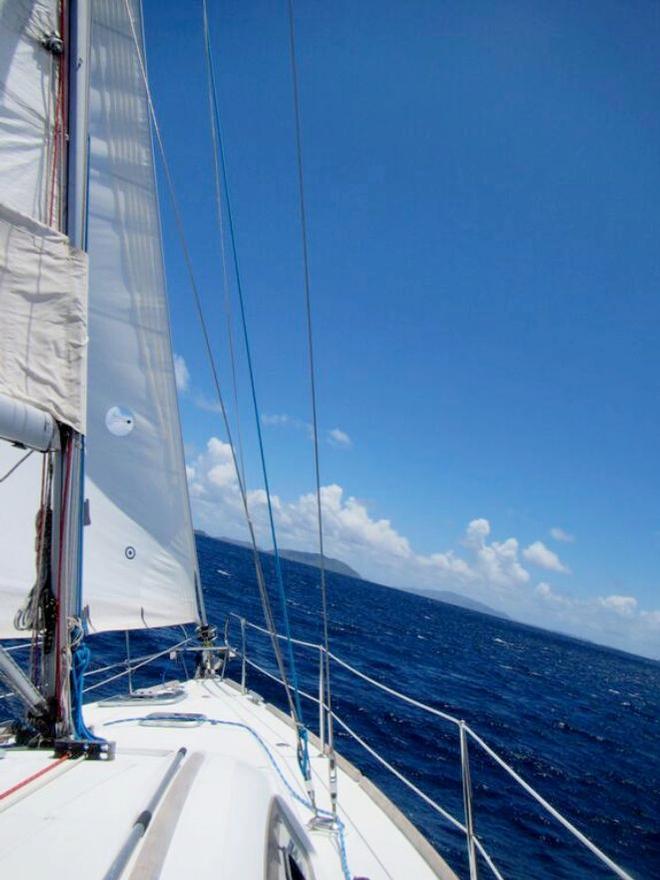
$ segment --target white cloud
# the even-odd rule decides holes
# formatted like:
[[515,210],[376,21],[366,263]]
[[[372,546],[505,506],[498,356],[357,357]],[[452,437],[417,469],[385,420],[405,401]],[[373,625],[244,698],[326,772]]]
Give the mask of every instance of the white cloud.
[[345,432],[338,428],[334,428],[328,432],[328,441],[331,445],[339,447],[348,448],[352,447],[352,441],[349,435]]
[[474,555],[473,567],[478,576],[485,582],[498,586],[506,586],[526,583],[529,579],[529,574],[518,561],[518,541],[514,538],[510,538],[502,542],[487,543],[486,539],[490,534],[490,524],[487,519],[474,519],[468,524],[463,544],[472,551]]
[[264,426],[283,426],[291,423],[290,417],[286,414],[261,414],[261,421]]
[[197,408],[203,411],[218,414],[222,412],[221,407],[217,400],[207,397],[204,393],[198,392],[194,394],[193,402]]
[[[556,592],[548,583],[541,582],[535,587],[534,595],[538,603],[534,620],[534,605],[525,608],[532,622],[579,637],[588,639],[625,650],[660,659],[660,610],[640,610],[638,601],[634,596],[613,595],[602,597],[582,599]],[[520,607],[517,616],[523,618]]]
[[546,601],[552,603],[556,606],[563,606],[570,605],[570,600],[565,596],[554,591],[551,585],[543,581],[538,583],[535,592],[537,596]]
[[303,431],[308,435],[309,439],[313,439],[313,428],[310,423],[293,416],[284,413],[276,414],[268,414],[262,413],[260,417],[262,424],[267,427],[285,427]]
[[177,390],[182,393],[188,391],[190,383],[190,374],[184,358],[178,354],[174,354],[173,358],[174,364],[175,378]]
[[563,529],[559,527],[553,527],[548,531],[553,539],[559,542],[568,543],[573,543],[575,539],[574,535],[567,532]]
[[[414,553],[407,538],[399,533],[389,519],[373,516],[364,502],[346,493],[340,485],[330,484],[321,488],[325,546],[329,555],[341,558],[353,565],[366,577],[386,584],[410,586],[462,586],[466,589],[485,587],[497,593],[528,583],[529,575],[518,559],[518,542],[513,537],[501,542],[488,540],[491,528],[487,520],[475,519],[468,526],[463,540],[464,556],[451,549],[426,555]],[[229,445],[216,438],[210,438],[205,449],[188,467],[190,489],[196,523],[211,534],[241,537],[245,534],[242,506]],[[313,551],[318,548],[316,493],[307,493],[287,502],[273,496],[279,539],[282,545]],[[259,542],[264,546],[269,546],[266,499],[262,489],[248,491],[250,508]]]
[[570,573],[570,569],[562,563],[557,554],[551,550],[542,542],[537,540],[522,551],[522,555],[527,561],[546,570],[561,573]]
[[[354,566],[365,577],[376,582],[403,587],[426,587],[458,591],[508,613],[512,618],[650,656],[660,656],[660,610],[641,610],[634,596],[614,595],[582,600],[556,591],[544,580],[532,587],[530,574],[522,564],[539,541],[521,551],[516,537],[493,541],[490,521],[481,517],[471,520],[457,546],[425,554],[417,553],[389,519],[373,515],[366,503],[348,493],[336,483],[321,487],[326,552]],[[246,539],[247,532],[229,444],[212,437],[203,452],[192,456],[187,469],[195,524],[211,534]],[[290,501],[273,494],[272,501],[280,545],[314,552],[318,547],[316,493],[305,493]],[[270,547],[265,493],[260,487],[248,490],[248,503],[260,546]],[[566,570],[554,553],[550,558],[536,547],[529,561],[555,559],[561,567],[549,570]]]
[[637,599],[631,596],[611,595],[604,598],[599,598],[599,602],[603,607],[616,613],[624,617],[629,617],[633,616],[637,609],[638,604]]

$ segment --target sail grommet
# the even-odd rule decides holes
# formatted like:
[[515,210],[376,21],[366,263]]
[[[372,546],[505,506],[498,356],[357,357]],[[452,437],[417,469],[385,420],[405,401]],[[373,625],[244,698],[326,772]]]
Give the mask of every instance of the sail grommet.
[[129,560],[133,560],[136,556],[136,551],[134,547],[130,545],[127,545],[124,552],[125,557]]
[[134,427],[134,419],[132,413],[127,409],[123,407],[114,405],[108,410],[105,417],[105,425],[109,432],[115,436],[120,437],[124,437],[131,433]]

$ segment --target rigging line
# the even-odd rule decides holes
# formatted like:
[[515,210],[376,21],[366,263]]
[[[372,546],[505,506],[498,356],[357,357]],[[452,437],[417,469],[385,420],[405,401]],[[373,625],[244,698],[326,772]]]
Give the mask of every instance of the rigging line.
[[207,28],[205,35],[211,87],[213,95],[213,106],[224,192],[225,196],[230,239],[240,310],[243,338],[246,354],[251,394],[256,425],[260,458],[266,496],[270,530],[273,547],[276,575],[287,646],[287,651],[299,723],[302,724],[302,707],[300,699],[297,671],[291,638],[291,634],[286,595],[277,540],[266,462],[251,352],[236,242],[223,141],[218,105],[218,97],[211,48],[210,35]]
[[[238,395],[238,388],[233,330],[231,295],[229,284],[225,242],[224,217],[222,205],[222,193],[219,162],[218,135],[214,119],[214,96],[215,92],[209,50],[206,54],[207,79],[208,85],[209,117],[213,148],[215,195],[223,278],[224,303],[228,344],[230,359],[239,456],[243,484],[246,484],[245,475],[244,456]],[[203,14],[205,41],[210,48],[210,35],[207,7],[207,0],[203,0]]]
[[328,621],[328,611],[324,546],[318,432],[317,406],[310,285],[308,242],[300,113],[300,106],[296,52],[293,0],[288,0],[289,42],[295,127],[300,221],[307,328],[308,355],[312,416],[317,509],[317,517],[320,563],[320,584],[322,605],[326,700],[327,704],[328,742],[330,754],[334,754],[334,741],[333,732]]
[[31,449],[0,478],[0,483],[4,482],[32,455],[35,450]]
[[190,253],[172,177],[157,118],[134,20],[129,1],[124,0],[125,7],[137,56],[138,64],[145,91],[151,120],[162,163],[163,170],[174,215],[176,228],[186,267],[215,388],[229,444],[253,551],[255,568],[264,615],[270,634],[278,669],[282,677],[289,707],[293,718],[297,721],[296,707],[293,699],[276,633],[275,624],[266,587],[253,524],[249,511],[246,490],[240,472],[228,417],[215,360]]

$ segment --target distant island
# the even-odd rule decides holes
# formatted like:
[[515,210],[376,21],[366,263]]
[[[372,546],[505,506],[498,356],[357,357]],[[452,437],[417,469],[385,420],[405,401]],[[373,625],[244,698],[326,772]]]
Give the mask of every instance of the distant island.
[[510,619],[506,613],[493,609],[485,604],[460,594],[451,591],[419,588],[406,589],[406,592],[411,592],[429,599],[443,602],[492,616],[504,619]]
[[[284,548],[280,548],[279,553],[282,558],[313,567],[320,568],[320,555],[316,553],[307,552]],[[347,564],[331,557],[324,556],[324,566],[327,571],[331,571],[335,573],[361,580],[361,575]]]
[[[485,604],[458,593],[445,590],[438,590],[430,588],[414,588],[390,587],[424,597],[503,619],[510,619],[506,613],[494,609]],[[320,557],[319,553],[300,551],[288,548],[279,548],[280,557],[294,562],[316,568],[320,568]],[[340,560],[325,556],[325,570],[357,579],[362,580],[362,576],[347,564]],[[195,529],[195,534],[208,539],[246,548],[251,548],[251,544],[245,541],[224,537],[215,538],[201,529]],[[261,552],[272,555],[272,551],[259,548]]]
[[[286,548],[279,548],[279,554],[281,558],[312,567],[320,568],[320,555],[316,553],[300,551]],[[362,580],[361,575],[347,564],[331,557],[324,556],[324,562],[325,570],[357,579]],[[242,547],[251,548],[251,544],[245,541],[225,537],[215,538],[207,533],[200,529],[195,529],[195,534],[212,540],[216,540]],[[272,551],[259,548],[260,552],[264,552],[272,555]]]

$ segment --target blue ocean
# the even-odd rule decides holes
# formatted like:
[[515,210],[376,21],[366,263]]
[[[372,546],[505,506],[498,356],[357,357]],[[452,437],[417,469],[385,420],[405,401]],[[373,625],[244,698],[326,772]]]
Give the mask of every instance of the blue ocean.
[[[366,673],[428,704],[462,718],[536,789],[636,878],[660,878],[660,780],[659,769],[660,663],[345,576],[329,574],[330,638],[333,652]],[[480,750],[470,748],[476,830],[505,878],[603,878],[612,876]],[[391,698],[339,668],[333,668],[333,709],[363,738],[415,784],[458,818],[463,819],[458,738],[454,727]],[[222,628],[230,610],[260,624],[263,620],[250,550],[198,535],[198,550],[209,618]],[[337,749],[356,764],[406,813],[462,877],[467,874],[464,838],[345,734],[337,730]],[[308,566],[284,561],[293,635],[317,643],[322,641],[318,571]],[[115,634],[91,638],[95,666],[125,657],[124,637]],[[135,655],[167,645],[181,637],[177,630],[132,635],[131,648]],[[249,630],[246,653],[261,665],[275,672],[268,638]],[[318,654],[301,650],[297,655],[302,688],[316,694]],[[178,674],[177,662],[166,658],[136,673],[135,686]],[[249,669],[248,686],[285,709],[281,686]],[[124,679],[88,694],[95,698],[122,688]],[[308,726],[317,729],[317,706],[306,703]],[[272,583],[273,559],[264,555],[264,568]],[[241,641],[235,621],[230,631],[235,645]],[[228,674],[240,676],[238,660]],[[480,876],[491,876],[484,864]]]

